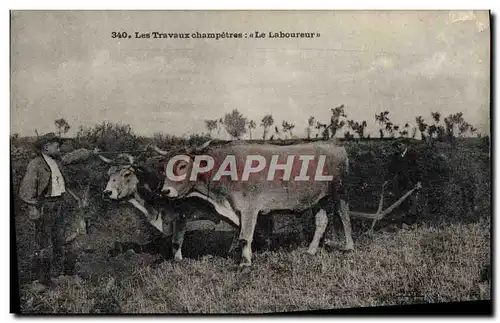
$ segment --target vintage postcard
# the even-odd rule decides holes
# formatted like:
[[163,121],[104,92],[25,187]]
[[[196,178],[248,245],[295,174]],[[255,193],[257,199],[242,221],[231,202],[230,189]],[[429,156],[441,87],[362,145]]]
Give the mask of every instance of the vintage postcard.
[[57,313],[251,314],[260,313],[335,313],[339,311],[401,313],[403,305],[419,306],[419,314],[431,311],[425,304],[455,304],[454,313],[487,313],[491,300],[491,274],[490,11],[318,11],[72,10],[10,11],[11,76],[10,137],[12,221],[16,233],[10,244],[18,259],[11,277],[19,296],[17,312],[28,314]]

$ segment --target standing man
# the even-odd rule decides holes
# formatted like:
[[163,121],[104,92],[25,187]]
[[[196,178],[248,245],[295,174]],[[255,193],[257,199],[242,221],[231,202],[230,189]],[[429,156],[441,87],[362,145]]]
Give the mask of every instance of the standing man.
[[38,155],[28,164],[25,175],[21,182],[19,194],[22,201],[28,205],[28,215],[35,225],[35,238],[38,249],[35,253],[34,265],[37,278],[42,285],[53,285],[51,277],[57,277],[61,273],[64,259],[64,244],[63,225],[64,216],[62,207],[70,194],[80,205],[80,200],[66,185],[66,181],[61,171],[61,166],[84,161],[100,151],[96,150],[78,149],[61,157],[60,144],[64,140],[53,133],[48,133],[38,138],[35,144]]

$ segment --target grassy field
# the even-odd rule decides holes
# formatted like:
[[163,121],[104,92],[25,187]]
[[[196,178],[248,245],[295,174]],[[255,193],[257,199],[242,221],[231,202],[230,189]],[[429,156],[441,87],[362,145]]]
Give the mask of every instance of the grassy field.
[[[62,276],[58,287],[43,294],[33,292],[27,284],[22,289],[22,312],[100,313],[258,313],[373,306],[491,299],[489,272],[490,228],[487,218],[474,223],[444,223],[440,226],[418,225],[397,229],[392,232],[379,232],[372,236],[357,239],[357,251],[346,254],[336,250],[321,250],[316,257],[307,256],[305,245],[297,248],[255,253],[255,267],[250,273],[237,273],[234,261],[217,256],[201,255],[197,258],[186,259],[183,263],[158,262],[158,257],[148,254],[139,254],[130,250],[116,257],[102,258],[101,268],[107,269],[92,278],[83,279],[78,276]],[[191,235],[186,242],[188,246],[197,239]]]
[[[80,236],[72,243],[73,258],[68,260],[68,276],[60,276],[57,288],[41,293],[35,291],[30,283],[32,278],[31,263],[33,228],[25,216],[24,208],[14,195],[16,235],[21,291],[21,311],[27,313],[257,313],[369,306],[490,299],[490,179],[489,158],[480,143],[462,143],[438,148],[450,157],[448,165],[449,176],[441,180],[441,186],[435,184],[440,176],[432,160],[423,160],[422,165],[429,173],[423,185],[419,218],[407,226],[397,213],[378,223],[374,235],[363,235],[370,223],[353,219],[353,227],[356,250],[351,253],[322,249],[314,258],[305,253],[313,220],[284,217],[277,221],[272,250],[259,249],[255,253],[254,268],[248,273],[237,273],[235,260],[224,258],[230,243],[230,232],[192,230],[186,237],[184,252],[185,260],[179,264],[171,262],[170,242],[127,206],[118,206],[103,202],[98,195],[106,183],[106,166],[94,161],[68,169],[75,190],[79,192],[88,185],[91,191],[90,206],[84,211],[92,223],[89,234]],[[388,155],[392,151],[389,142],[346,142],[352,166],[351,189],[351,209],[369,211],[375,210]],[[13,192],[17,194],[18,185],[30,156],[27,142],[21,141],[13,145],[12,162]],[[474,213],[462,211],[460,191],[464,185],[474,186],[477,209]],[[77,212],[67,208],[68,218]],[[141,145],[136,143],[127,149],[135,149]]]

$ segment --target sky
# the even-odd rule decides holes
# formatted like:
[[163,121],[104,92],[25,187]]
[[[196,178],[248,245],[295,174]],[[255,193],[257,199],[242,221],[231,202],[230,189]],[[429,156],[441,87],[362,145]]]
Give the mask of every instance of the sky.
[[[144,10],[140,11],[12,11],[11,16],[11,133],[32,136],[36,128],[40,134],[55,130],[54,120],[63,117],[72,125],[68,135],[74,135],[80,126],[91,126],[104,121],[128,124],[140,135],[151,135],[158,132],[176,135],[186,135],[206,131],[204,120],[220,118],[235,109],[258,124],[253,137],[263,136],[260,121],[265,114],[272,114],[278,126],[285,120],[295,124],[294,135],[305,138],[308,117],[313,115],[318,121],[328,122],[333,108],[343,103],[348,119],[368,121],[367,132],[376,136],[379,130],[373,115],[387,110],[393,124],[415,124],[415,116],[422,115],[426,121],[431,122],[431,112],[439,112],[444,116],[458,111],[482,133],[489,133],[490,75],[490,40],[488,11],[170,11]],[[247,33],[264,32],[305,32],[320,33],[319,37],[306,39],[252,38],[230,39],[135,39],[135,32],[150,33],[155,31],[163,33],[226,32]],[[129,39],[112,38],[112,32],[124,32],[134,37]],[[225,140],[228,135],[223,132],[218,135]]]

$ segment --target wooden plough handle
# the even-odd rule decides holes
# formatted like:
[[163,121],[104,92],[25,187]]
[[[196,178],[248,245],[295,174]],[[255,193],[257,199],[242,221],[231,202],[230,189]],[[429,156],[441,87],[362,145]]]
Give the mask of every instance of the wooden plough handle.
[[381,219],[403,203],[414,191],[420,189],[422,186],[420,181],[415,186],[415,187],[407,192],[400,198],[390,206],[382,212],[383,204],[384,190],[388,182],[383,182],[380,200],[378,209],[376,213],[370,213],[350,211],[350,215],[354,217],[361,218],[372,219],[373,221],[370,231],[372,230],[376,222]]

